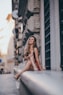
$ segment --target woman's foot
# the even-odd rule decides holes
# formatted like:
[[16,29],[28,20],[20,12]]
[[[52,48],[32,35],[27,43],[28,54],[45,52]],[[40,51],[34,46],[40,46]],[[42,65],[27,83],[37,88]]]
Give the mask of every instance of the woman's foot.
[[47,70],[46,69],[46,68],[41,67],[41,71]]
[[17,80],[18,80],[19,76],[20,78],[20,73],[17,74],[13,77]]

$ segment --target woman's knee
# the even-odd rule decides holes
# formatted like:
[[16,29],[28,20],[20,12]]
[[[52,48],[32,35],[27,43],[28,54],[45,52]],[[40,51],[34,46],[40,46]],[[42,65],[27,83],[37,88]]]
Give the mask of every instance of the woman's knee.
[[30,59],[29,59],[27,63],[31,65],[32,63]]

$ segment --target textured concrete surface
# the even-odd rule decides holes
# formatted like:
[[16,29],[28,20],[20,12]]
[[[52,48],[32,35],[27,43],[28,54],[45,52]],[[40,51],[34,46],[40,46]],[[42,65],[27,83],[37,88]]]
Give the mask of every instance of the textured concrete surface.
[[26,86],[33,94],[34,95],[63,95],[63,72],[59,71],[26,71],[28,72],[24,72],[21,76],[21,79],[22,81]]
[[[21,82],[22,80],[21,85],[20,89],[21,87],[20,91],[22,92],[23,87],[24,88],[26,93],[25,85],[27,87],[30,92],[32,92],[32,95],[63,95],[63,71],[51,71],[53,70],[49,71],[45,70],[43,71],[28,71],[24,72],[21,76]],[[15,72],[18,72],[22,69],[18,67],[19,68],[14,68]],[[24,84],[22,87],[22,82]],[[28,94],[23,94],[26,95]]]
[[14,79],[12,74],[1,74],[0,77],[0,95],[19,95],[16,85],[15,79]]

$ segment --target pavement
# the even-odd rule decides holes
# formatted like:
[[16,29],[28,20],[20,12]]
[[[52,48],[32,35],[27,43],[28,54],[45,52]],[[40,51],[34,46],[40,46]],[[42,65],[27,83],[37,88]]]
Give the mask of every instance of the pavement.
[[18,88],[17,90],[16,84],[16,80],[14,79],[14,75],[12,74],[0,74],[0,95],[19,95]]

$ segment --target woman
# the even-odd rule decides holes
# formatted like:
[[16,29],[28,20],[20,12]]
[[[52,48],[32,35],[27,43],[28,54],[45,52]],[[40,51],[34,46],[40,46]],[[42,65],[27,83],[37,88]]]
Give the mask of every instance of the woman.
[[15,75],[15,78],[18,79],[21,74],[26,71],[31,70],[39,70],[39,71],[43,70],[42,66],[40,64],[39,60],[39,56],[37,47],[36,42],[36,38],[33,36],[31,36],[30,38],[29,36],[27,48],[25,49],[24,54],[24,60],[26,60],[26,62],[27,62],[25,66],[19,73]]

